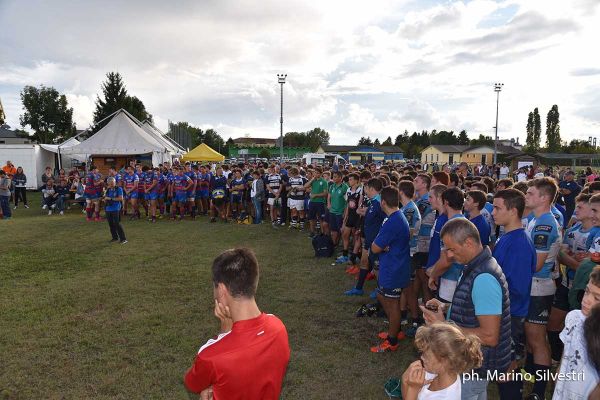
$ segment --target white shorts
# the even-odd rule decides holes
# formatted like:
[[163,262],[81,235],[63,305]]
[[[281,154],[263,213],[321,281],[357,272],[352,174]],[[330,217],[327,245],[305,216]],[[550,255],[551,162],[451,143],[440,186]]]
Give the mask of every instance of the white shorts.
[[[274,206],[275,202],[276,199],[274,198],[268,198],[267,200],[267,204],[270,206]],[[281,201],[280,197],[279,199],[277,199],[279,203],[278,207],[280,207]]]
[[303,211],[304,209],[304,200],[302,199],[303,200],[288,199],[288,208],[293,209],[295,209],[299,211]]

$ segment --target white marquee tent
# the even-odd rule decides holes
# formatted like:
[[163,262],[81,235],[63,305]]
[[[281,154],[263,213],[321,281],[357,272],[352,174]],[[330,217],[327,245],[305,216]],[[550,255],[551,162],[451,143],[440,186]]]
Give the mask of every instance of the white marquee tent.
[[179,155],[184,152],[155,129],[145,128],[142,123],[122,108],[113,114],[108,124],[89,138],[76,145],[64,149],[60,147],[60,154],[82,154],[87,158],[93,156],[130,156],[152,154],[152,164],[156,166]]

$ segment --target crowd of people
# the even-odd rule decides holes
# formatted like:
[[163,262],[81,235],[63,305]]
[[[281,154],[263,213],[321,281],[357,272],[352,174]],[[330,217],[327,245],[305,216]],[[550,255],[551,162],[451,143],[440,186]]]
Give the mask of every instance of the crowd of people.
[[[560,169],[524,167],[516,170],[494,169],[470,168],[466,163],[438,168],[431,173],[418,164],[325,166],[273,164],[221,166],[168,163],[152,168],[134,162],[122,168],[111,168],[105,177],[92,164],[86,176],[61,172],[58,179],[68,191],[64,192],[56,188],[54,177],[48,176],[43,189],[45,205],[50,211],[58,205],[49,198],[67,197],[75,188],[85,201],[84,210],[87,221],[101,221],[100,210],[103,203],[113,240],[127,243],[119,218],[142,219],[154,223],[163,217],[178,221],[208,216],[211,222],[271,223],[274,228],[306,229],[311,237],[326,237],[339,252],[334,264],[347,265],[346,272],[356,277],[356,284],[343,294],[350,296],[369,296],[374,300],[359,307],[357,317],[380,315],[388,320],[387,330],[379,333],[370,349],[373,353],[396,352],[400,341],[413,337],[422,359],[411,364],[401,379],[387,381],[385,389],[392,397],[403,393],[404,398],[485,398],[489,382],[496,381],[502,399],[522,398],[524,381],[533,382],[526,398],[543,399],[549,382],[554,382],[554,398],[586,398],[599,395],[598,382],[599,353],[597,335],[589,332],[598,325],[600,296],[600,217],[600,178],[587,179],[594,174],[590,169],[584,179],[569,168]],[[185,380],[189,389],[199,393],[217,383],[205,379],[198,385],[192,371]],[[228,312],[217,303],[214,314],[221,318]],[[377,283],[370,294],[364,287],[370,279]],[[0,193],[8,185],[0,178]],[[237,296],[225,290],[219,296]]]

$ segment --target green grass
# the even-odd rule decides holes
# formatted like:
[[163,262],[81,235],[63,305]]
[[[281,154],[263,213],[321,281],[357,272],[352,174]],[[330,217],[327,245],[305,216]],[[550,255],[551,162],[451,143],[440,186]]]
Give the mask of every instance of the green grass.
[[[282,393],[283,399],[387,399],[382,386],[389,376],[399,376],[416,356],[411,341],[403,341],[398,352],[391,354],[371,354],[368,348],[376,343],[376,334],[386,327],[380,319],[354,318],[354,312],[367,298],[346,298],[341,293],[353,285],[354,280],[343,273],[344,266],[331,267],[331,259],[314,259],[308,235],[286,229],[275,230],[268,224],[257,226],[209,224],[207,218],[179,223],[162,220],[153,226],[145,221],[123,222],[129,241],[127,245],[109,244],[108,223],[87,223],[77,207],[63,216],[48,216],[37,207],[13,211],[13,220],[0,222],[0,399],[137,399],[186,399],[181,377],[191,364],[198,349],[207,339],[217,333],[218,324],[212,313],[213,306],[210,267],[212,259],[222,251],[235,246],[247,246],[255,251],[260,262],[261,274],[257,299],[260,308],[281,318],[289,331],[291,358]],[[39,197],[32,195],[31,205],[39,205]],[[366,289],[371,290],[375,284],[368,281]]]

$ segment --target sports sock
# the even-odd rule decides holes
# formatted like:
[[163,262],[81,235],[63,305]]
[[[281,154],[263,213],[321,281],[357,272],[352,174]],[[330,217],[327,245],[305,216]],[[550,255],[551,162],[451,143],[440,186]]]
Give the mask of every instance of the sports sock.
[[531,353],[527,352],[524,367],[525,371],[531,374],[535,373],[534,372],[533,365],[533,353]]
[[552,360],[559,361],[561,360],[564,345],[563,344],[559,337],[560,331],[548,331],[547,333],[549,342],[551,349],[551,356]]
[[301,218],[300,221],[300,228],[303,229],[304,229],[305,223],[305,218]]
[[348,250],[346,249],[344,249],[342,253],[344,257],[348,257]]
[[[536,393],[542,399],[544,400],[546,387],[548,382],[548,378],[547,374],[551,367],[548,366],[533,364],[534,371],[535,371],[534,375],[536,379],[533,385],[532,393]],[[544,377],[546,379],[540,379],[540,377]]]
[[407,318],[407,314],[408,314],[407,310],[401,310],[401,320],[406,320]]
[[356,285],[356,289],[362,290],[366,279],[366,277],[369,271],[367,269],[363,269],[361,268],[359,272],[359,275],[358,280]]

